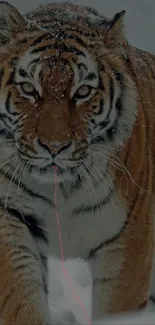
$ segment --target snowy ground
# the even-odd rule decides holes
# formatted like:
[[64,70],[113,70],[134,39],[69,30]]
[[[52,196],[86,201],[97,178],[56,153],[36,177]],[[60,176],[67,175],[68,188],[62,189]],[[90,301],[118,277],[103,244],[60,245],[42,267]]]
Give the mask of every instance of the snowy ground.
[[[117,12],[126,9],[125,30],[126,36],[131,43],[136,46],[146,50],[151,51],[155,53],[155,38],[154,34],[155,28],[155,0],[93,0],[72,0],[73,2],[94,7],[98,9],[106,15],[110,17]],[[152,307],[150,307],[151,311],[150,312],[146,311],[145,316],[142,317],[142,313],[139,317],[133,315],[133,317],[130,315],[125,319],[116,318],[110,322],[106,321],[106,324],[155,324],[155,313],[152,317]],[[45,4],[51,1],[49,0],[7,0],[12,4],[16,6],[20,11],[25,12],[30,10],[34,8],[39,4]]]

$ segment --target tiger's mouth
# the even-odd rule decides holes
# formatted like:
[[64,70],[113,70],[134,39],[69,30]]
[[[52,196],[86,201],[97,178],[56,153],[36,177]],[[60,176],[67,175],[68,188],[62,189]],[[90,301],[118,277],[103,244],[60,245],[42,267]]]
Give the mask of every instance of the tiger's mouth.
[[76,168],[75,167],[71,167],[63,166],[63,167],[58,164],[53,162],[43,167],[32,166],[31,173],[35,179],[42,183],[49,183],[54,182],[55,171],[56,171],[57,177],[57,181],[60,182],[64,182],[65,180],[69,180],[72,175],[73,175]]
[[55,170],[57,170],[58,174],[59,173],[62,171],[62,167],[61,167],[57,164],[53,162],[50,164],[49,164],[46,166],[40,168],[36,168],[41,172],[39,173],[44,173],[49,172]]
[[88,153],[78,158],[70,159],[66,157],[65,158],[57,159],[54,161],[49,162],[41,166],[37,165],[32,165],[31,170],[31,175],[40,182],[40,181],[43,183],[47,183],[54,182],[54,175],[56,170],[57,176],[57,180],[58,182],[62,182],[71,180],[79,174],[79,169],[80,167],[81,169],[84,164],[85,160],[89,159],[89,157]]
[[50,182],[54,180],[54,173],[55,169],[57,171],[58,181],[60,180],[62,181],[67,180],[73,177],[74,177],[74,175],[78,173],[80,166],[82,166],[84,162],[87,158],[89,155],[89,151],[84,151],[79,155],[75,157],[71,156],[73,155],[67,156],[68,155],[51,157],[43,156],[45,155],[35,157],[34,155],[26,154],[25,153],[20,151],[21,152],[18,152],[20,158],[24,163],[29,165],[30,166],[29,171],[30,178],[35,178],[38,182],[40,181],[44,183]]

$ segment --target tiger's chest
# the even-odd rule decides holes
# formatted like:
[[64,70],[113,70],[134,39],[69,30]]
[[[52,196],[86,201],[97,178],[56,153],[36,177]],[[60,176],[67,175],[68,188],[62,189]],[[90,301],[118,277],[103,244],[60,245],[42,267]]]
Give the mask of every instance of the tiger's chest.
[[[13,195],[8,198],[8,207],[15,209],[23,215],[26,225],[32,221],[32,235],[36,242],[38,249],[44,256],[51,255],[54,257],[61,258],[61,250],[63,246],[63,253],[65,258],[83,257],[87,258],[92,250],[96,249],[100,246],[104,246],[105,243],[113,241],[119,234],[122,231],[126,221],[128,211],[118,191],[113,189],[112,183],[107,187],[104,188],[103,183],[98,183],[96,188],[89,189],[84,187],[78,188],[74,187],[67,197],[58,185],[56,192],[56,203],[53,188],[48,189],[44,189],[36,194],[31,195],[31,193],[27,191],[19,192],[18,196],[14,190]],[[0,196],[5,198],[6,190],[4,185],[1,189]],[[47,238],[46,242],[44,239],[43,233]]]
[[[127,216],[127,208],[123,203],[120,196],[116,192],[111,193],[109,192],[106,197],[103,194],[102,188],[99,187],[94,194],[90,193],[82,189],[79,193],[73,193],[67,201],[61,194],[59,190],[57,192],[57,202],[52,201],[54,206],[50,208],[45,205],[43,209],[45,213],[39,218],[43,218],[45,230],[47,233],[49,243],[48,248],[48,254],[61,259],[62,249],[63,247],[63,254],[65,259],[78,257],[87,258],[92,250],[97,249],[100,245],[104,245],[108,241],[112,241],[123,229]],[[40,247],[42,243],[38,243]]]

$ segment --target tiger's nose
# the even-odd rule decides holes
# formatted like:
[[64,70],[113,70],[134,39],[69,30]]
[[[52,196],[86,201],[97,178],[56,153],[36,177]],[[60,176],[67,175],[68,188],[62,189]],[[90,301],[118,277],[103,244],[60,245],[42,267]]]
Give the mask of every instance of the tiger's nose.
[[48,150],[48,151],[51,155],[56,156],[59,152],[64,150],[68,148],[71,144],[71,141],[64,143],[63,144],[59,142],[50,142],[42,140],[39,139],[38,141],[41,146],[45,149]]

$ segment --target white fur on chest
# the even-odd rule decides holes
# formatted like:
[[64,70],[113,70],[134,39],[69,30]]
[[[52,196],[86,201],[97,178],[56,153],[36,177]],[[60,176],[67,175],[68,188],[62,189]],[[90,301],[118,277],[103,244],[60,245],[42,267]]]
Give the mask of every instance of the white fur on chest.
[[[78,324],[88,324],[91,322],[92,312],[92,280],[91,269],[87,263],[80,259],[73,259],[67,260],[62,265],[62,261],[54,258],[50,257],[48,261],[48,290],[49,288],[48,299],[49,306],[52,322],[55,324],[77,324],[76,322],[77,320]],[[76,321],[73,320],[75,316]]]
[[[57,198],[57,209],[59,214],[59,218],[61,230],[61,234],[64,253],[65,258],[86,257],[91,249],[92,249],[116,236],[121,230],[126,220],[127,216],[127,209],[124,204],[116,194],[99,210],[93,211],[86,213],[76,216],[72,214],[73,209],[76,207],[77,203],[83,201],[85,205],[89,199],[88,194],[84,193],[80,193],[80,197],[76,196],[66,202],[58,195]],[[51,255],[60,258],[60,245],[59,238],[60,240],[60,235],[58,227],[57,219],[54,209],[51,213],[51,218],[48,218],[47,222],[48,224],[48,229],[50,244],[50,251]],[[98,199],[102,198],[102,192],[99,188]]]
[[[92,249],[116,236],[122,228],[127,218],[127,208],[121,200],[119,195],[115,192],[109,201],[99,209],[94,210],[77,215],[73,215],[73,210],[80,205],[78,204],[85,205],[90,204],[94,205],[103,200],[106,194],[103,190],[103,184],[96,189],[95,194],[88,191],[82,187],[80,191],[76,193],[66,200],[62,194],[62,193],[58,185],[57,190],[57,209],[59,214],[59,218],[61,230],[61,235],[65,258],[86,257],[91,249]],[[31,194],[13,191],[15,198],[11,195],[8,199],[9,205],[16,208],[24,214],[25,213],[35,215],[40,221],[44,223],[45,229],[47,233],[49,241],[49,247],[48,254],[58,258],[60,258],[60,235],[55,210],[49,202],[36,197],[31,198]],[[47,199],[54,203],[54,185],[46,189],[49,198]],[[3,187],[4,197],[6,191],[5,186]]]

